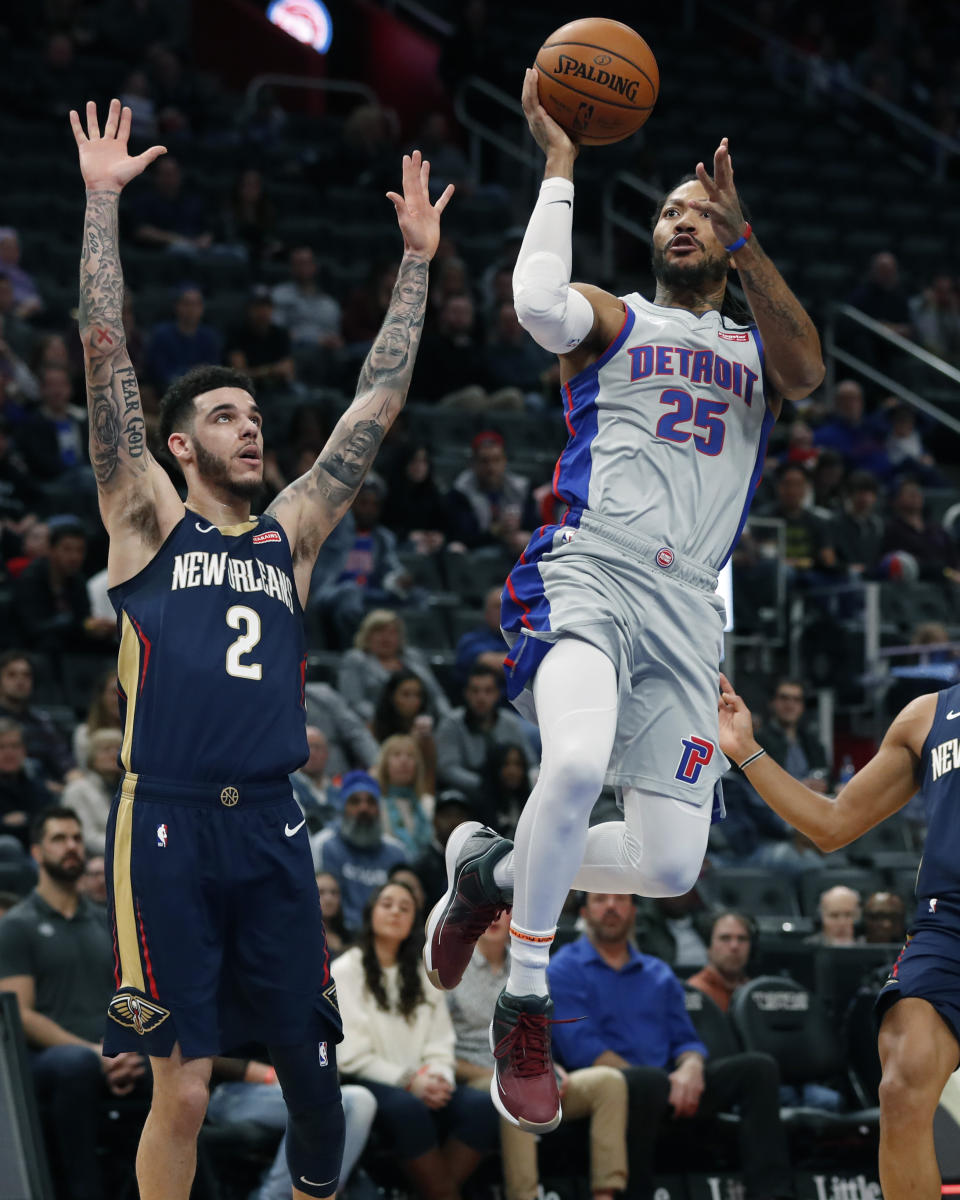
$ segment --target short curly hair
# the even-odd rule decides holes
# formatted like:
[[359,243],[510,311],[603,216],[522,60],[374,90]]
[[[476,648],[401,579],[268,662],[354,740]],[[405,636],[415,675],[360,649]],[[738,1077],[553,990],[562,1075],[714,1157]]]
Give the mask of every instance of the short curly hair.
[[162,444],[166,445],[172,432],[189,430],[195,410],[194,401],[197,396],[216,389],[225,387],[241,389],[254,396],[254,386],[252,380],[243,372],[232,368],[216,365],[201,365],[192,368],[172,383],[162,398],[160,406],[160,432]]

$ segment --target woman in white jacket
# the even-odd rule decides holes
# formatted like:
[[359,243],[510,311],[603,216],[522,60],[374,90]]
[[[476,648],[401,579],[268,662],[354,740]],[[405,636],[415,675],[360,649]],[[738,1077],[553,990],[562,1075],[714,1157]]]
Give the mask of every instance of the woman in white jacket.
[[332,965],[345,1037],[337,1052],[341,1074],[364,1084],[378,1100],[377,1129],[424,1200],[459,1200],[460,1188],[487,1153],[498,1147],[499,1121],[488,1094],[454,1083],[454,1032],[443,994],[430,987],[421,962],[422,939],[415,898],[405,883],[389,882],[372,894],[367,904],[358,945],[335,960]]

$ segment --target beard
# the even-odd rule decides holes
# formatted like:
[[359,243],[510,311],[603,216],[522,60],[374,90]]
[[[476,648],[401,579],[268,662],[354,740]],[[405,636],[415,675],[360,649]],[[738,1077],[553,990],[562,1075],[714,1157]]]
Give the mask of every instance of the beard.
[[356,848],[363,849],[374,848],[381,842],[382,836],[379,821],[373,822],[361,821],[352,817],[342,816],[340,824],[340,831],[343,839]]
[[41,865],[49,876],[58,883],[73,883],[85,872],[85,862],[80,859],[74,859],[66,865],[60,861],[42,859]]
[[193,442],[196,458],[196,464],[199,475],[207,483],[225,490],[240,500],[251,501],[256,498],[262,488],[262,480],[234,480],[230,474],[229,462],[208,451],[201,441],[194,435]]
[[723,281],[728,274],[728,259],[725,254],[711,257],[705,253],[697,263],[688,265],[683,261],[667,261],[665,249],[654,247],[652,251],[652,269],[657,282],[671,289],[701,292]]

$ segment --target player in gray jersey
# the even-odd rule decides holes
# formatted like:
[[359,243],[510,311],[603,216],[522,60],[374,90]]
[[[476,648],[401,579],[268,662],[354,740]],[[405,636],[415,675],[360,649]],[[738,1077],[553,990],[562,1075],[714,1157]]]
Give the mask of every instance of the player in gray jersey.
[[[762,464],[766,437],[784,398],[802,399],[820,384],[825,373],[816,329],[744,221],[725,137],[715,152],[712,177],[702,163],[663,198],[653,232],[654,299],[614,296],[593,285],[571,284],[573,167],[578,148],[539,104],[537,70],[529,70],[522,99],[531,131],[547,157],[544,181],[515,267],[514,294],[519,320],[540,345],[559,355],[568,442],[554,474],[554,491],[569,507],[562,521],[538,530],[505,583],[502,611],[509,695],[540,725],[544,754],[539,779],[517,826],[515,846],[473,822],[460,827],[447,843],[448,890],[429,918],[424,957],[435,985],[455,988],[486,919],[512,902],[510,976],[493,1015],[497,1070],[490,1090],[505,1117],[537,1133],[553,1128],[561,1117],[549,1046],[550,1003],[545,971],[559,913],[568,889],[664,896],[684,893],[698,877],[725,759],[719,748],[716,703],[724,608],[715,593],[717,572],[736,544]],[[588,827],[589,814],[605,780],[619,787],[626,820]],[[733,265],[751,309],[731,317],[725,282]],[[678,1069],[677,1087],[693,1092],[703,1084],[692,1056]]]

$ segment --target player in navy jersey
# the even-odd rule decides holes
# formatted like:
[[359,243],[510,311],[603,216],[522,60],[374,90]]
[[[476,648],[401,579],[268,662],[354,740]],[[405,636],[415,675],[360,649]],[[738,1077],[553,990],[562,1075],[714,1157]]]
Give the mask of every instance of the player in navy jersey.
[[960,1059],[960,685],[912,700],[895,718],[874,757],[833,797],[818,794],[787,774],[755,742],[751,713],[722,674],[719,716],[721,749],[743,769],[750,782],[774,811],[827,852],[840,849],[901,808],[919,791],[926,807],[928,826],[924,852],[917,878],[915,916],[903,948],[877,1000],[882,1081],[880,1087],[880,1178],[884,1200],[937,1200],[942,1188],[933,1141],[933,1117],[945,1084]]
[[113,100],[101,136],[95,104],[86,105],[86,131],[76,111],[70,114],[87,195],[80,274],[80,313],[90,417],[90,453],[109,539],[108,580],[119,623],[124,777],[109,818],[107,872],[118,990],[109,1004],[104,1054],[136,1049],[151,1056],[154,1096],[136,1157],[140,1200],[188,1200],[195,1168],[196,1136],[206,1109],[212,1056],[251,1042],[267,1044],[289,1112],[287,1154],[296,1200],[334,1196],[344,1135],[334,1048],[342,1036],[305,825],[287,776],[306,760],[302,608],[319,547],[350,505],[406,395],[422,330],[429,272],[450,187],[433,206],[428,193],[429,166],[417,152],[403,158],[403,195],[391,193],[405,248],[385,322],[362,369],[355,398],[310,471],[283,491],[262,517],[250,514],[263,477],[262,421],[248,378],[224,367],[198,367],[171,386],[161,405],[161,436],[187,481],[186,502],[147,448],[138,384],[126,349],[122,319],[123,282],[117,245],[120,191],[162,152],[159,146],[131,158],[127,149],[132,113]]
[[[448,891],[429,917],[425,955],[430,979],[441,988],[456,987],[478,932],[505,904],[512,904],[510,974],[495,1010],[496,1064],[490,1093],[503,1116],[531,1132],[546,1132],[561,1120],[560,1098],[550,1060],[546,968],[559,914],[569,889],[662,896],[683,894],[698,878],[725,762],[717,746],[716,679],[722,651],[723,605],[716,592],[717,575],[738,540],[763,463],[766,440],[784,398],[805,398],[825,374],[816,328],[743,219],[726,138],[715,151],[712,177],[703,165],[667,192],[656,213],[652,239],[656,297],[617,296],[591,284],[571,283],[575,144],[538,103],[538,72],[531,68],[524,81],[523,105],[532,134],[546,155],[544,178],[513,273],[514,300],[520,322],[540,345],[558,355],[567,442],[553,477],[554,496],[567,507],[561,520],[538,529],[506,580],[500,621],[511,650],[505,659],[507,694],[523,714],[538,721],[544,746],[540,775],[517,825],[515,846],[473,822],[462,825],[447,843]],[[590,812],[605,782],[618,789],[625,819],[589,826]],[[731,314],[726,279],[734,265],[751,309]]]

